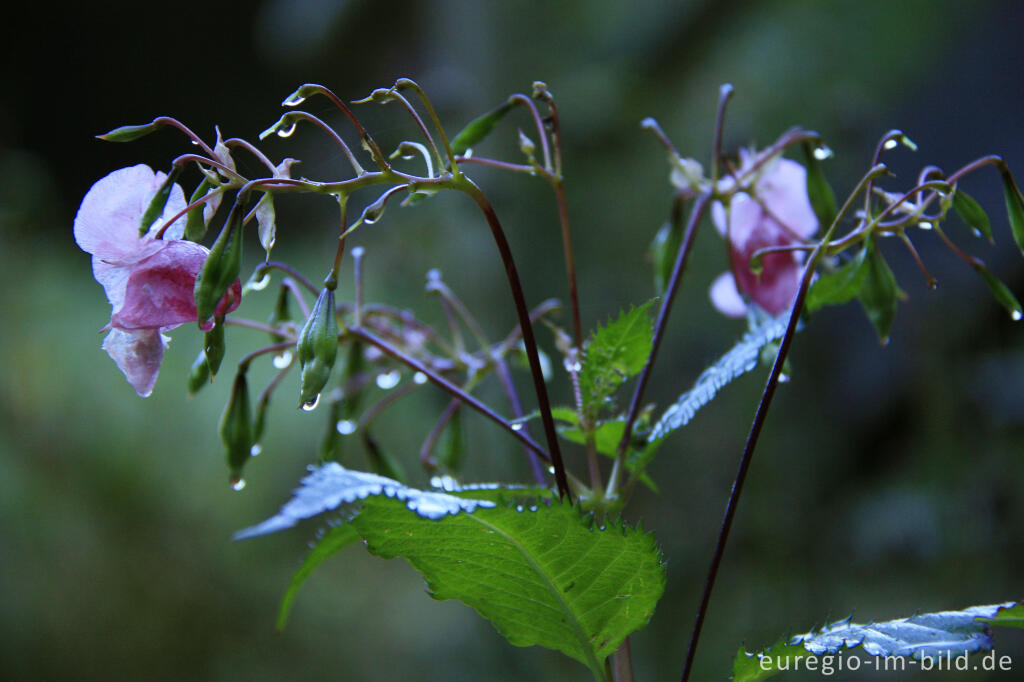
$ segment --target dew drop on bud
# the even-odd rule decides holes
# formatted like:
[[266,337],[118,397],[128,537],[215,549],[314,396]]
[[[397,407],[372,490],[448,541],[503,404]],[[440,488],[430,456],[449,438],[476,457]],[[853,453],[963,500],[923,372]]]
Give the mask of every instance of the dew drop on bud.
[[928,221],[921,221],[917,224],[919,228],[925,230],[929,230],[933,229],[933,224]]
[[305,403],[301,406],[303,410],[309,412],[315,410],[319,404],[320,400],[320,394],[317,394],[315,398],[311,401]]
[[262,452],[262,446],[257,443],[252,446],[250,450],[250,456],[254,457],[259,456]]
[[1013,310],[1010,314],[1012,321],[1020,321],[1024,316],[1021,311],[1017,310]]
[[781,383],[787,383],[791,380],[789,375],[784,373],[780,373],[778,377],[778,382]]
[[377,375],[376,379],[376,383],[379,388],[383,390],[388,390],[395,387],[399,383],[401,376],[400,372],[397,370],[393,370],[393,371]]
[[425,373],[417,371],[413,376],[413,382],[418,385],[424,384],[428,381],[428,377]]
[[297,93],[294,93],[282,102],[282,106],[297,106],[304,102],[306,98],[302,96]]
[[272,362],[273,366],[277,369],[283,369],[291,364],[292,358],[292,353],[290,350],[286,350],[274,356]]
[[814,149],[813,154],[814,158],[819,161],[828,159],[833,156],[833,150],[825,145],[819,145]]
[[349,435],[355,432],[357,428],[356,422],[347,419],[345,420],[339,420],[336,424],[336,429],[339,434],[344,435]]
[[893,149],[898,146],[899,142],[895,139],[889,139],[884,143],[883,147],[885,150],[889,150]]
[[230,486],[232,490],[236,491],[240,491],[244,489],[246,485],[245,480],[239,476],[233,475],[230,480]]
[[292,122],[288,127],[279,129],[275,132],[279,137],[284,138],[290,137],[294,132],[296,128],[296,123]]

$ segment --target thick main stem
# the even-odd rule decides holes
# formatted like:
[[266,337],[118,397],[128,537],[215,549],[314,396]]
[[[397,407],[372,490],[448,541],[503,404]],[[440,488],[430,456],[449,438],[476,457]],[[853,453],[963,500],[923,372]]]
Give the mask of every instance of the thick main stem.
[[559,493],[563,497],[570,495],[564,463],[561,454],[536,342],[522,287],[510,248],[499,220],[492,206],[480,189],[465,176],[460,176],[458,187],[471,196],[482,212],[490,228],[506,271],[518,318],[536,392],[538,403]]

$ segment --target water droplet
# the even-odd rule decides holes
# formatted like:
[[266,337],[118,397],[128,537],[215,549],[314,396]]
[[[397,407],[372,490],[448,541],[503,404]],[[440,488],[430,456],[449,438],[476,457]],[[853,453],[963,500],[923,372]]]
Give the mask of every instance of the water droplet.
[[427,382],[427,375],[422,372],[417,372],[412,375],[412,382],[415,384],[420,384],[421,386]]
[[778,377],[778,382],[781,383],[787,383],[791,380],[789,375],[784,373],[780,373]]
[[522,430],[524,425],[522,422],[514,422],[510,424],[510,427],[513,431],[518,432]]
[[554,473],[555,475],[555,467],[553,466],[549,466],[548,469],[548,473],[553,475]]
[[366,249],[362,246],[357,246],[351,249],[351,253],[352,257],[356,259],[363,257]]
[[934,227],[932,223],[928,221],[921,221],[917,224],[919,228],[925,230],[930,230]]
[[285,128],[280,128],[275,132],[279,137],[284,138],[290,137],[294,132],[296,128],[296,124],[297,123],[293,122]]
[[240,491],[244,489],[246,485],[246,481],[239,476],[233,475],[230,480],[230,485],[232,490],[236,491]]
[[376,379],[376,383],[379,388],[383,390],[387,390],[397,386],[401,378],[401,373],[397,370],[393,370],[393,371],[377,375]]
[[814,149],[813,155],[816,160],[825,160],[832,157],[834,153],[832,149],[825,145],[821,144]]
[[441,270],[435,268],[428,271],[426,275],[428,282],[433,282],[440,281],[442,277]]
[[973,236],[978,237],[982,237],[983,233],[979,230],[977,228],[973,228],[971,229]]
[[282,106],[297,106],[304,102],[306,98],[300,95],[296,92],[291,95],[286,99],[282,102]]
[[271,277],[269,273],[264,273],[261,279],[257,281],[250,280],[246,285],[246,288],[252,291],[260,291],[266,288],[269,284],[271,280]]
[[1024,316],[1020,310],[1015,310],[1010,313],[1012,321],[1020,321]]
[[582,369],[582,365],[578,358],[574,355],[569,355],[563,360],[563,365],[567,372],[572,373],[579,373]]
[[315,410],[318,405],[320,401],[320,394],[316,394],[318,395],[311,401],[305,403],[301,406],[303,410],[309,412]]
[[895,139],[889,139],[884,143],[883,147],[885,150],[889,150],[893,149],[898,146],[899,142]]
[[250,450],[250,456],[254,457],[259,456],[262,452],[262,446],[259,444],[254,444]]
[[274,356],[272,362],[273,366],[277,369],[283,369],[291,364],[292,358],[292,352],[289,350],[285,350]]
[[336,429],[339,434],[344,435],[349,435],[355,432],[357,428],[357,424],[355,421],[344,419],[346,420],[341,420],[336,423]]

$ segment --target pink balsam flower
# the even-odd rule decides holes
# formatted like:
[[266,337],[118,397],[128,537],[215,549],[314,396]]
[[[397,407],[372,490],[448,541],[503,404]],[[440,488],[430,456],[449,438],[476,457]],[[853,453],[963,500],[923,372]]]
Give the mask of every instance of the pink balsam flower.
[[[154,235],[167,221],[186,207],[183,191],[177,184],[173,185],[162,215],[157,217],[147,234],[140,237],[139,232],[142,217],[166,176],[142,164],[114,171],[94,184],[83,199],[74,221],[74,237],[80,248],[91,254],[95,279],[102,285],[112,306],[111,320],[104,330],[110,330],[102,345],[124,374],[128,382],[142,398],[152,392],[169,338],[163,333],[181,324],[198,320],[193,291],[196,277],[209,251],[202,246],[182,239],[185,223],[183,216],[171,224],[159,239]],[[241,285],[236,280],[218,306],[218,316],[234,310],[241,300]]]
[[[723,314],[741,318],[747,311],[747,299],[772,315],[778,315],[789,309],[798,290],[802,267],[802,256],[796,250],[765,254],[761,260],[762,270],[756,275],[749,268],[750,258],[759,250],[770,247],[799,245],[812,236],[818,230],[818,222],[807,195],[805,168],[798,163],[784,158],[768,160],[758,171],[749,191],[734,194],[727,208],[717,201],[712,207],[712,221],[728,243],[731,272],[724,273],[715,280],[710,291],[711,301]],[[742,176],[759,158],[752,153],[743,151],[737,176]],[[734,181],[730,178],[722,182],[730,185]]]

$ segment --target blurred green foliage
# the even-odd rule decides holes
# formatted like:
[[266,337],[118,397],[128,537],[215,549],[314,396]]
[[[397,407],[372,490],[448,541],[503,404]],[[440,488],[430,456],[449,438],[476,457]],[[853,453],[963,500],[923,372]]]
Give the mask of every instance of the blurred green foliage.
[[[114,168],[142,161],[162,169],[186,144],[169,132],[131,146],[99,143],[91,135],[163,114],[177,116],[207,137],[218,122],[226,134],[253,138],[279,115],[277,102],[301,82],[320,80],[350,100],[408,74],[430,91],[451,131],[541,78],[560,104],[566,141],[566,182],[577,245],[584,324],[590,326],[652,295],[645,249],[670,208],[664,153],[637,123],[653,114],[684,154],[706,160],[718,84],[732,81],[737,93],[726,120],[726,148],[769,141],[791,123],[817,129],[837,153],[823,168],[840,196],[866,167],[876,139],[892,126],[906,130],[922,150],[892,152],[898,174],[909,179],[924,162],[953,168],[983,153],[1001,153],[1018,174],[1024,172],[1024,139],[1018,126],[1021,5],[1010,1],[861,1],[517,2],[272,0],[204,5],[202,11],[122,3],[52,12],[48,5],[22,6],[8,19],[0,123],[0,512],[0,677],[12,680],[586,679],[587,670],[548,651],[513,649],[467,607],[431,601],[410,567],[346,551],[310,579],[283,634],[273,632],[278,602],[315,529],[309,527],[248,543],[229,543],[230,534],[276,510],[318,449],[319,417],[295,412],[293,379],[274,400],[262,456],[249,464],[245,492],[231,492],[215,429],[231,377],[186,400],[186,375],[202,339],[193,327],[177,329],[153,397],[140,401],[99,347],[109,308],[70,236],[74,210],[91,183]],[[942,287],[932,293],[899,245],[882,244],[909,299],[897,315],[889,348],[881,349],[855,307],[819,314],[793,347],[793,381],[780,392],[766,427],[712,604],[694,679],[724,679],[740,642],[753,648],[855,610],[862,621],[1021,597],[1024,335],[964,265],[922,239],[921,252]],[[638,680],[677,678],[721,511],[763,379],[757,372],[728,389],[664,446],[652,469],[662,494],[641,493],[630,515],[655,531],[669,562],[667,594],[648,628],[632,639]],[[367,297],[438,315],[421,286],[427,269],[436,265],[496,338],[514,324],[499,263],[482,222],[460,197],[441,197],[414,209],[395,211],[356,240],[367,247]],[[724,244],[707,229],[698,242],[650,396],[666,405],[743,330],[711,311],[705,288],[726,263]],[[531,303],[565,294],[554,203],[542,182],[475,171],[507,227]],[[281,200],[276,257],[301,263],[314,279],[328,269],[335,221],[332,207]],[[414,472],[417,447],[446,400],[425,390],[376,422],[381,444]],[[526,476],[521,453],[486,424],[467,418],[467,456],[472,476],[500,479]],[[1000,187],[994,174],[966,186],[992,216],[998,248],[980,248],[985,260],[1016,293],[1024,292],[1024,268],[1000,216]],[[345,173],[344,159],[310,131],[266,146],[274,156],[302,156],[309,176]],[[412,134],[397,109],[360,109],[384,147]],[[498,154],[515,155],[520,112],[510,114],[485,143]],[[264,339],[230,328],[225,368]],[[255,318],[269,314],[273,295],[246,302],[240,312]],[[1024,666],[1024,640],[1003,635],[999,645]],[[269,367],[252,368],[253,386],[269,378]],[[261,258],[255,244],[247,245],[248,267]],[[560,377],[554,394],[569,395]]]

